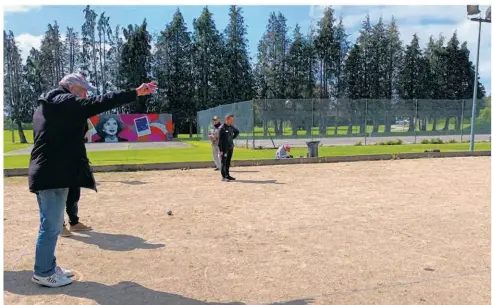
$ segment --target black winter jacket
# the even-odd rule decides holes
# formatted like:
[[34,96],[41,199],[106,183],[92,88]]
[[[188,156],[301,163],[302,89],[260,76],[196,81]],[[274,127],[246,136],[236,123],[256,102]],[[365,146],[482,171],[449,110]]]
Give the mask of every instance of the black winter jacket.
[[229,126],[224,123],[219,128],[218,136],[219,140],[218,142],[219,150],[222,152],[226,152],[233,149],[234,148],[234,144],[233,140],[236,139],[239,135],[239,130],[234,127],[235,126],[229,125]]
[[137,95],[135,90],[108,93],[104,95],[85,98],[77,97],[64,88],[57,88],[40,97],[37,102],[38,106],[34,113],[33,121],[34,144],[31,155],[28,174],[29,188],[31,192],[49,189],[75,187],[82,187],[96,190],[94,177],[90,169],[84,142],[84,131],[87,125],[87,119],[93,116],[136,100]]

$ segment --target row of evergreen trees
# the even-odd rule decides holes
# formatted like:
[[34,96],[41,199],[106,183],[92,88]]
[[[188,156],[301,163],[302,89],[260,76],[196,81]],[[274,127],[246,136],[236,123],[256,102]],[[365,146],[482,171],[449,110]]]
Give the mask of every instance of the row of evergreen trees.
[[[178,8],[172,19],[156,36],[148,32],[146,19],[141,25],[111,26],[109,17],[103,12],[98,14],[88,5],[84,10],[85,21],[80,30],[68,27],[63,38],[58,23],[49,24],[39,49],[32,48],[24,64],[12,31],[4,32],[4,93],[6,110],[21,130],[21,123],[31,121],[35,98],[55,86],[64,74],[84,70],[102,94],[112,90],[136,87],[143,82],[156,80],[161,88],[155,96],[139,98],[138,102],[121,108],[119,112],[137,113],[156,112],[172,113],[177,128],[191,132],[195,122],[197,111],[219,105],[253,99],[322,99],[349,114],[356,111],[356,99],[379,99],[378,107],[386,109],[396,100],[413,103],[412,99],[445,99],[454,100],[471,98],[475,70],[470,60],[466,42],[459,43],[456,33],[446,42],[443,36],[429,37],[424,50],[416,34],[409,45],[403,46],[395,19],[386,25],[381,18],[373,24],[368,15],[363,22],[359,37],[354,44],[350,43],[342,19],[336,18],[333,8],[327,8],[317,26],[311,26],[307,34],[303,34],[297,24],[292,33],[282,12],[271,12],[264,34],[258,44],[257,58],[253,61],[248,55],[247,26],[240,7],[230,6],[229,23],[223,31],[216,28],[211,11],[206,7],[189,28]],[[480,84],[479,99],[485,95],[484,87]]]

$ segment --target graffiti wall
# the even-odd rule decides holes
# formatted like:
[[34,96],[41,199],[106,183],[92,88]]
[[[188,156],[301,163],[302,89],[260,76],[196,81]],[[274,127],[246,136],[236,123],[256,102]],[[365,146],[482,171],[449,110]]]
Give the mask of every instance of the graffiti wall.
[[172,114],[102,114],[88,119],[88,131],[86,135],[87,141],[96,143],[101,142],[109,143],[114,142],[145,142],[168,141],[172,140],[173,131]]

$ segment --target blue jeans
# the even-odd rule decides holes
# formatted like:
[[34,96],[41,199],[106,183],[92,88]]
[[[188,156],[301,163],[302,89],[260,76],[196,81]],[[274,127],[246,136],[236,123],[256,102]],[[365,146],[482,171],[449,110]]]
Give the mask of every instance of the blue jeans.
[[34,271],[35,275],[43,277],[51,276],[55,273],[56,263],[55,250],[58,237],[64,221],[64,211],[69,189],[67,188],[60,188],[58,189],[42,190],[37,193],[37,198],[40,216],[40,224],[36,247]]

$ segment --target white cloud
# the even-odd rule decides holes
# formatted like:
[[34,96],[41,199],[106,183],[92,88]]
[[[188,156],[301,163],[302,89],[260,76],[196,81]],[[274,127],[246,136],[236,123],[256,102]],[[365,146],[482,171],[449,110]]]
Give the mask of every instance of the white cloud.
[[[370,17],[371,23],[376,23],[381,16],[386,24],[391,21],[393,15],[395,18],[403,41],[406,45],[411,41],[413,34],[416,33],[420,40],[419,42],[421,47],[425,47],[431,35],[436,37],[441,33],[446,39],[446,43],[456,30],[460,42],[467,41],[468,47],[470,51],[470,59],[475,65],[478,39],[478,23],[468,20],[466,14],[466,8],[463,6],[409,6],[346,6],[333,6],[336,16],[342,16],[348,33],[353,42],[358,36],[358,32],[361,27],[361,22],[365,20],[367,13]],[[491,66],[491,25],[483,22],[481,35],[480,54],[479,71],[482,82],[490,94]],[[313,21],[319,20],[322,16],[326,6],[312,6],[310,12]]]
[[[39,50],[41,45],[41,42],[44,36],[42,35],[36,36],[28,33],[24,33],[16,36],[16,41],[21,53],[24,64],[30,52],[33,47]],[[61,42],[65,42],[66,37],[66,33],[60,33]],[[109,51],[111,47],[108,43],[102,45],[106,51]],[[80,46],[82,46],[82,42],[80,39]]]
[[28,33],[24,33],[17,36],[16,35],[16,40],[21,53],[21,56],[23,60],[23,62],[25,62],[28,56],[30,51],[33,47],[38,49],[40,48],[43,35],[36,36]]
[[42,8],[41,7],[40,5],[20,5],[4,4],[4,5],[3,9],[5,13],[24,13],[33,10]]

